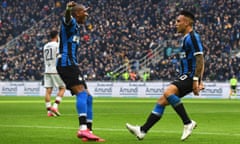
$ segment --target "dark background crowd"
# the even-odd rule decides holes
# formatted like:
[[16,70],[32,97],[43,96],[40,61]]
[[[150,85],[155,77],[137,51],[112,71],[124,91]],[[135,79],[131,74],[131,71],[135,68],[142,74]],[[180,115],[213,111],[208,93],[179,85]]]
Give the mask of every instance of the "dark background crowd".
[[[90,7],[88,19],[86,25],[81,28],[82,34],[81,43],[81,47],[78,52],[79,58],[79,67],[83,73],[84,77],[89,80],[171,80],[177,76],[178,66],[178,58],[177,53],[179,49],[181,36],[176,34],[175,23],[177,13],[183,9],[191,11],[195,14],[196,20],[194,27],[201,37],[204,46],[205,66],[204,81],[228,81],[234,74],[240,79],[240,58],[237,54],[240,49],[240,0],[80,0],[83,4]],[[0,10],[0,81],[29,81],[41,80],[44,72],[43,53],[43,46],[49,40],[48,35],[51,30],[55,29],[59,29],[60,21],[63,16],[66,5],[66,1],[62,0],[0,0],[1,5]],[[137,61],[147,57],[152,60],[143,68],[140,63],[140,69],[133,68],[127,65],[132,61]],[[127,71],[134,75],[127,76],[123,74],[114,72],[120,65],[126,65]],[[154,56],[154,50],[161,44],[162,53]],[[147,70],[142,73],[138,73],[141,70]]]

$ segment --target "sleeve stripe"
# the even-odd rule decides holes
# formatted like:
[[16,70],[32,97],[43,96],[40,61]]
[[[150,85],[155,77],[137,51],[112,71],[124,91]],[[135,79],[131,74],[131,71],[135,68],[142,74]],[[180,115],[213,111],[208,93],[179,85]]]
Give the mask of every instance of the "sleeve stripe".
[[195,50],[195,52],[200,52],[200,49],[195,36],[193,30],[190,34],[191,39]]
[[203,54],[203,52],[196,52],[195,51],[194,56],[201,54]]

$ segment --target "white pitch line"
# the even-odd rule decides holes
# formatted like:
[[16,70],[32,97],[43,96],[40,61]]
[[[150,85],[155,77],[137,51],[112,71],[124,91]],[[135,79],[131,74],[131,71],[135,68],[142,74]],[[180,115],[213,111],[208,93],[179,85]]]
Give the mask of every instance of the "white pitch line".
[[[20,125],[0,125],[0,129],[1,127],[4,128],[2,127],[9,128],[31,128],[48,129],[64,129],[77,130],[77,128],[69,127],[48,126],[36,126]],[[207,132],[195,132],[193,133],[204,135],[213,135],[226,136],[230,136],[239,137],[240,135],[239,133],[223,133]],[[104,128],[94,128],[95,130],[102,131],[119,132],[124,132],[128,130],[124,129],[120,129]],[[164,131],[156,130],[152,130],[149,132],[154,133],[172,133],[177,134],[182,132],[179,131],[170,131],[162,130]]]

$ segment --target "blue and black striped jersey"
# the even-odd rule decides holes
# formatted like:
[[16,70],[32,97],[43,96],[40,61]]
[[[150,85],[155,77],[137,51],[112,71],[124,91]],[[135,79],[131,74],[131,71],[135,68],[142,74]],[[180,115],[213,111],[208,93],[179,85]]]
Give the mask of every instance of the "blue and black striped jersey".
[[66,24],[64,18],[62,19],[61,24],[60,35],[59,53],[61,57],[59,58],[57,62],[57,66],[63,66],[61,67],[70,66],[74,66],[78,65],[77,54],[77,50],[80,44],[80,28],[76,21],[76,19],[72,17],[71,22],[70,20],[69,24]]
[[184,36],[182,46],[180,53],[180,75],[182,75],[186,74],[190,76],[191,77],[193,77],[195,73],[196,65],[196,60],[195,56],[199,54],[203,54],[203,49],[202,42],[201,42],[199,34],[193,31]]

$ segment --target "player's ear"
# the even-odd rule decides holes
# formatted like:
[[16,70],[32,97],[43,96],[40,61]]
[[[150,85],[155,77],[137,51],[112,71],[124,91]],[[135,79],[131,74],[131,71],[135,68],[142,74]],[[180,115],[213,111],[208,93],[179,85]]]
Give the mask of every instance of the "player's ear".
[[184,19],[184,23],[186,26],[189,25],[189,20],[188,19]]

